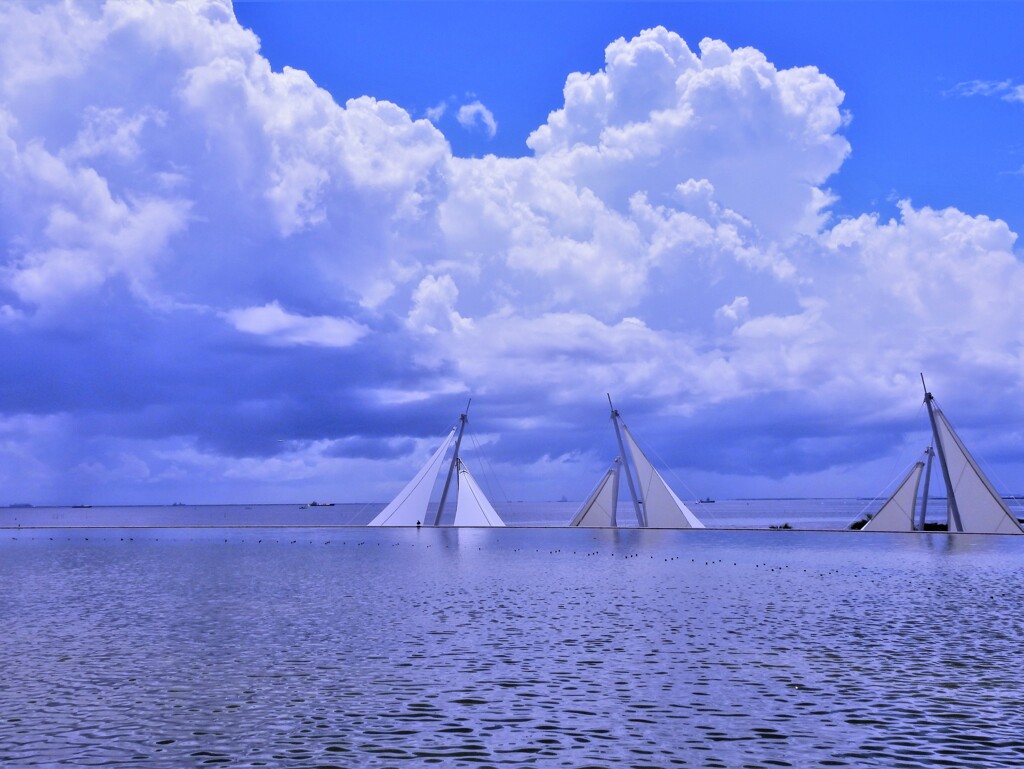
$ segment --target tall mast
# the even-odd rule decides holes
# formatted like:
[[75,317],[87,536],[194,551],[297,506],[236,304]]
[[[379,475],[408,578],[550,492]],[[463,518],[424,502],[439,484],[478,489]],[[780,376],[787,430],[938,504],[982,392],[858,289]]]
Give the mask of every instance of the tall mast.
[[925,400],[933,432],[934,442],[940,463],[947,492],[947,529],[951,531],[962,532],[963,529],[955,496],[948,469],[943,446],[939,433],[933,407],[933,396],[927,389],[922,372],[921,379],[925,394]]
[[926,515],[929,493],[932,462],[935,453],[933,448],[930,444],[926,449],[927,461],[925,471],[925,479],[923,493],[923,499],[920,508],[919,524],[916,530],[921,531],[925,530]]
[[621,466],[621,459],[617,458],[614,464],[615,471],[611,480],[612,486],[611,505],[609,525],[614,528],[618,526],[617,519],[617,507],[619,487],[619,481]]
[[636,514],[638,526],[642,527],[646,527],[646,520],[634,485],[633,474],[622,439],[619,424],[620,415],[613,405],[609,394],[607,394],[610,409],[621,458],[626,475],[629,489]]
[[434,526],[440,525],[441,516],[445,506],[453,476],[457,468],[459,461],[459,451],[462,438],[465,427],[468,421],[468,412],[471,402],[471,398],[467,404],[465,413],[460,414],[460,425],[451,462],[434,522]]

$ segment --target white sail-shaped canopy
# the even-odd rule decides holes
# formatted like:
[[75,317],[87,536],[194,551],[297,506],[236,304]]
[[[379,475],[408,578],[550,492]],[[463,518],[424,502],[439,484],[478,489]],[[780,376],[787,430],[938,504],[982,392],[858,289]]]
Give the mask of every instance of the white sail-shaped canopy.
[[919,461],[914,465],[895,491],[872,518],[860,529],[864,531],[891,532],[909,532],[914,531],[914,515],[917,505],[918,491],[921,477],[924,466],[924,462]]
[[569,525],[576,527],[613,527],[617,525],[616,510],[619,488],[619,477],[621,465],[621,460],[617,458],[613,464],[602,477],[589,496],[571,521]]
[[637,491],[642,505],[646,526],[658,528],[705,528],[700,521],[672,491],[641,450],[623,422],[622,427],[639,487]]
[[431,494],[444,458],[456,434],[456,428],[453,429],[432,456],[416,475],[402,490],[368,525],[373,526],[414,526],[421,522],[425,522]]
[[[949,530],[970,533],[1024,534],[1020,525],[966,448],[938,406],[933,406],[935,436],[939,449],[940,460],[945,466],[948,482],[947,494],[949,509]],[[956,517],[959,517],[960,529],[956,527]]]
[[483,526],[504,527],[504,523],[475,481],[464,462],[458,460],[458,494],[454,526]]

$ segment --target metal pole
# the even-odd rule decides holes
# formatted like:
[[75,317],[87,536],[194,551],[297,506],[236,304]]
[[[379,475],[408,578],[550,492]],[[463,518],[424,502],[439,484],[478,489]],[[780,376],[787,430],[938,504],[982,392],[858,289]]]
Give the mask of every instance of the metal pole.
[[614,466],[614,472],[611,480],[612,486],[612,496],[610,516],[610,527],[617,527],[617,504],[619,489],[619,479],[621,472],[622,465],[620,457],[615,459]]
[[945,457],[943,446],[938,429],[933,404],[933,395],[928,391],[922,373],[921,379],[925,392],[925,402],[927,407],[932,428],[935,446],[937,451],[947,492],[947,530],[951,531],[962,532],[963,528]]
[[471,399],[467,405],[466,412],[460,415],[460,426],[456,441],[453,455],[434,522],[434,526],[440,525],[441,516],[446,504],[451,482],[459,461],[459,451],[462,438],[465,427],[468,421],[468,412]]
[[927,455],[927,460],[925,472],[925,480],[923,494],[923,498],[920,510],[920,518],[918,528],[919,531],[924,531],[925,527],[927,506],[928,503],[932,462],[935,453],[933,448],[930,444],[925,451]]
[[609,394],[607,394],[612,418],[620,453],[637,519],[638,526],[643,527],[647,525],[645,516],[634,485],[633,474],[622,439],[618,422],[620,418],[619,412],[614,408]]

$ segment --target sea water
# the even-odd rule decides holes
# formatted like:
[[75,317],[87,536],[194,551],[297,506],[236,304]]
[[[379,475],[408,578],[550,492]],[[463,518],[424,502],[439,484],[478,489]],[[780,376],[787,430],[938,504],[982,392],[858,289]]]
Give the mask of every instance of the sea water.
[[[372,503],[305,504],[102,506],[76,507],[42,507],[22,506],[0,507],[0,528],[47,526],[70,527],[131,527],[363,526],[386,506],[382,502]],[[723,500],[711,503],[689,502],[689,506],[709,528],[746,528],[763,529],[786,526],[797,529],[828,530],[845,529],[854,521],[877,511],[882,506],[883,499],[841,498],[808,498],[804,499],[753,499]],[[495,509],[507,524],[515,526],[566,526],[580,506],[578,502],[519,502],[495,501]],[[929,500],[927,521],[945,522],[945,498],[933,497]],[[619,526],[636,526],[636,517],[631,504],[626,500],[618,505]],[[1024,519],[1024,499],[1010,498],[1005,501],[1016,516]]]
[[533,766],[541,767],[1020,766],[1024,761],[1024,678],[1020,666],[1024,616],[1020,606],[1024,537],[763,530],[381,529],[308,527],[202,528],[24,528],[0,529],[0,766],[252,767]]

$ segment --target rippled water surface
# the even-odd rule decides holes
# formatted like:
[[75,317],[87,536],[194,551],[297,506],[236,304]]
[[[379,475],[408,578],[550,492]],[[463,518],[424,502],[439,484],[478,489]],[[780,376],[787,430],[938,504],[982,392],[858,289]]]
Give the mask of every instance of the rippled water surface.
[[1024,764],[1021,579],[1024,538],[763,531],[398,530],[268,529],[45,529],[0,531],[0,766],[9,767],[68,765],[343,767],[446,766],[629,767],[1018,766]]

